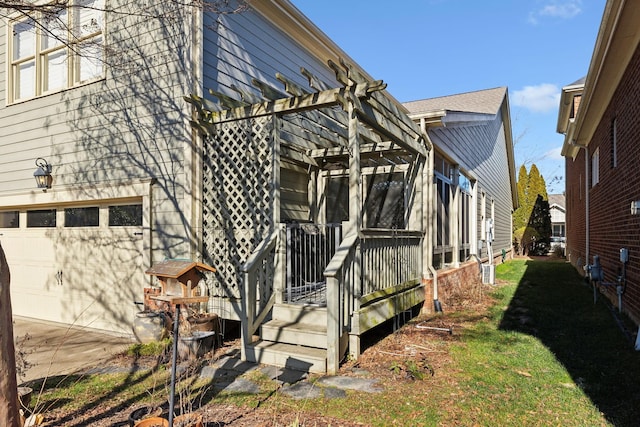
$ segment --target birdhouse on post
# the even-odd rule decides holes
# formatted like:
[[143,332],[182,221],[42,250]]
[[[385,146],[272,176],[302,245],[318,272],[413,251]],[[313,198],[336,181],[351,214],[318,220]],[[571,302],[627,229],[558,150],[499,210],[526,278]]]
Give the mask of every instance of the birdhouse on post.
[[205,264],[197,262],[180,260],[165,260],[154,265],[144,273],[156,276],[161,286],[161,293],[151,298],[177,305],[182,304],[200,303],[208,301],[208,296],[204,295],[197,295],[196,291],[198,284],[202,277],[201,273],[207,271],[215,273],[216,269]]

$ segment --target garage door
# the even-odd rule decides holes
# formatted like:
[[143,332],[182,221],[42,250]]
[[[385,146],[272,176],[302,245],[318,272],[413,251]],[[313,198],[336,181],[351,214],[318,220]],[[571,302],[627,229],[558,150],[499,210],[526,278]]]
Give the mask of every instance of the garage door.
[[143,250],[142,202],[128,200],[115,203],[76,206],[72,205],[4,212],[0,212],[0,241],[5,251],[11,272],[12,309],[15,315],[23,316],[122,333],[130,333],[136,310],[133,300],[142,300],[142,292],[145,282]]

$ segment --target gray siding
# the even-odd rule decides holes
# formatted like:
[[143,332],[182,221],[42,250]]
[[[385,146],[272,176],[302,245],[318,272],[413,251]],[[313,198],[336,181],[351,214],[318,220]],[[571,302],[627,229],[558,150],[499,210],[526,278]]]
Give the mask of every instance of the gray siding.
[[251,79],[254,78],[271,84],[274,88],[282,90],[282,84],[274,77],[278,71],[306,88],[308,82],[300,73],[300,67],[303,66],[332,86],[337,86],[334,74],[325,63],[321,63],[286,34],[284,30],[274,26],[257,13],[250,11],[245,13],[220,17],[219,24],[215,24],[213,16],[206,14],[204,20],[204,47],[203,78],[205,90],[212,89],[234,96],[238,95],[230,88],[232,84],[246,91],[258,93],[251,83]]
[[[7,29],[5,20],[0,31],[0,94],[2,101],[0,113],[0,194],[28,194],[34,190],[33,174],[36,157],[44,157],[53,167],[54,191],[63,192],[67,188],[90,188],[106,184],[127,184],[153,178],[157,179],[153,194],[158,211],[154,213],[154,229],[175,228],[156,241],[157,257],[187,255],[186,235],[180,210],[185,196],[185,179],[184,148],[190,141],[190,129],[185,119],[190,111],[182,96],[192,91],[190,53],[190,31],[186,31],[183,23],[192,20],[188,14],[177,20],[162,20],[124,13],[107,15],[105,27],[106,51],[106,78],[91,83],[7,106],[6,90],[7,80],[6,54],[7,48]],[[136,3],[118,5],[108,4],[125,11],[138,7]],[[152,13],[163,13],[162,7],[169,7],[159,2]],[[29,203],[38,203],[37,192]],[[183,11],[173,10],[178,16]]]
[[[498,254],[503,249],[509,250],[511,246],[511,214],[513,207],[507,153],[505,133],[501,115],[499,112],[494,120],[477,125],[464,125],[433,128],[429,130],[429,134],[434,144],[460,162],[460,167],[464,170],[468,171],[477,179],[478,191],[478,206],[476,206],[479,222],[481,217],[481,195],[483,191],[486,195],[486,218],[491,218],[491,201],[493,200],[495,213],[494,224],[495,239],[493,244],[494,254]],[[478,233],[484,228],[478,223]],[[477,240],[484,236],[476,236]]]

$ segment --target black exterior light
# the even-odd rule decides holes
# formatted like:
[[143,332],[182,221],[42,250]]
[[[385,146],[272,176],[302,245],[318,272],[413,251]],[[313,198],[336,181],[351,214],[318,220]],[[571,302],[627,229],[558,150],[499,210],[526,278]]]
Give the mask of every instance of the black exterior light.
[[52,182],[52,178],[51,173],[52,169],[50,164],[48,164],[46,160],[42,158],[37,158],[35,163],[38,168],[33,174],[37,184],[37,187],[44,190],[51,188]]

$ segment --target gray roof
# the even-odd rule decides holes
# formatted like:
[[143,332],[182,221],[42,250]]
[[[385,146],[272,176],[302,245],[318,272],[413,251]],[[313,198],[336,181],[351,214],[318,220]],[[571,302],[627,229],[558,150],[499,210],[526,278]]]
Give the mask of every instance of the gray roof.
[[565,208],[565,195],[563,194],[549,194],[548,197],[548,201],[550,206],[555,204],[563,208]]
[[507,90],[506,86],[496,88],[434,98],[413,101],[402,103],[411,114],[419,114],[442,110],[489,114],[496,114],[500,109]]

